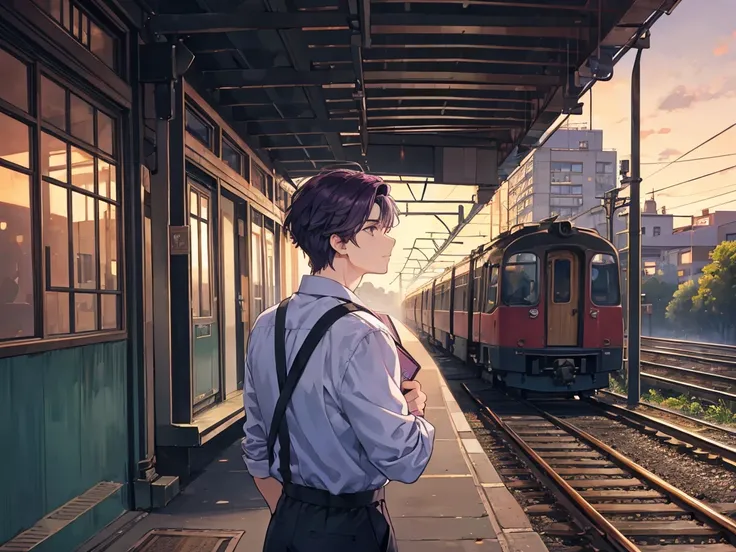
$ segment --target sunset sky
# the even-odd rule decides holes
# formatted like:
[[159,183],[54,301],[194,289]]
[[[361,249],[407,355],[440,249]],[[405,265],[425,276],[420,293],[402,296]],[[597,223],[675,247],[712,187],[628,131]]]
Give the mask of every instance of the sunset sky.
[[[715,158],[676,163],[654,174],[680,155],[736,122],[736,2],[732,0],[684,0],[670,16],[663,16],[652,30],[651,48],[644,51],[642,61],[642,189],[647,198],[654,189],[658,206],[666,206],[668,212],[681,215],[699,214],[701,209],[736,210],[736,127],[683,158],[687,160],[708,157]],[[617,150],[619,160],[630,156],[630,79],[635,53],[631,51],[616,67],[612,81],[596,83],[593,90],[593,128],[604,130],[604,147]],[[442,239],[443,225],[431,216],[402,217],[400,226],[392,232],[397,241],[388,274],[365,278],[378,286],[398,291],[397,273],[404,266],[415,236],[429,236],[430,231],[440,232],[434,236]],[[452,245],[448,251],[458,256],[444,258],[452,261],[489,239],[489,216],[481,213],[461,238],[464,244]],[[463,186],[431,186],[426,197],[436,199],[470,199],[474,189]],[[732,166],[732,170],[658,192],[662,188]],[[411,199],[406,185],[394,184],[391,191],[396,199]],[[570,123],[589,123],[589,95],[585,95],[585,114],[570,119]],[[439,210],[455,211],[454,205],[433,205]],[[458,217],[445,216],[448,226],[454,227]],[[424,259],[421,253],[412,251],[411,259]],[[415,193],[421,193],[421,185],[414,184]],[[407,266],[420,266],[414,261],[409,261]],[[423,247],[430,247],[430,242],[424,240]],[[428,249],[423,252],[429,257],[432,252]]]

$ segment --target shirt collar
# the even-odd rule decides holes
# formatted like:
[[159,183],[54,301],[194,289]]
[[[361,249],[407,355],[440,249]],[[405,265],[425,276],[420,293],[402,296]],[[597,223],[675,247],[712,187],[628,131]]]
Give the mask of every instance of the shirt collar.
[[355,303],[361,306],[365,306],[363,302],[350,290],[334,280],[325,277],[312,275],[303,275],[299,289],[299,293],[320,296],[328,296],[350,301]]

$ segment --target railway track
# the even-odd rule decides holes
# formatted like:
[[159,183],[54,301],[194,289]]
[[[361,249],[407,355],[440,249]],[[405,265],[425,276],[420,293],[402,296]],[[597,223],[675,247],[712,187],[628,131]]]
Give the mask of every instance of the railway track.
[[714,455],[736,467],[736,430],[711,423],[653,404],[641,403],[635,411],[625,406],[626,396],[599,389],[598,396],[585,399],[616,419],[624,421],[648,433],[655,430],[660,434],[656,435],[664,440],[671,438],[670,444],[677,446],[682,444],[696,455]]
[[642,336],[641,340],[642,352],[657,354],[677,354],[693,358],[693,354],[698,359],[711,362],[716,362],[725,361],[736,366],[736,346],[661,338],[648,337]]
[[716,405],[721,401],[732,404],[736,404],[736,395],[731,391],[736,391],[736,378],[674,366],[641,360],[640,364],[642,368],[648,367],[649,371],[641,371],[640,377],[654,387],[678,392],[706,400]]
[[462,386],[478,407],[482,415],[500,431],[514,454],[503,458],[499,473],[509,479],[507,486],[523,493],[528,500],[537,501],[552,497],[554,502],[531,503],[526,509],[529,516],[543,516],[554,520],[545,529],[546,536],[559,539],[567,546],[591,546],[600,550],[656,552],[723,552],[736,549],[736,523],[727,516],[736,512],[735,504],[708,505],[691,497],[610,447],[592,435],[561,418],[569,408],[587,408],[586,416],[594,416],[590,423],[612,423],[607,418],[596,421],[592,406],[583,402],[557,401],[530,402],[511,397],[476,382]]

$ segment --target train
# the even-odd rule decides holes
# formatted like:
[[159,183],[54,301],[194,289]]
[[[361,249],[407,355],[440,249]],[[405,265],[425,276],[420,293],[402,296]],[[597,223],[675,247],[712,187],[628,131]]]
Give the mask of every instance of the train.
[[468,256],[407,295],[401,304],[405,323],[422,338],[470,364],[480,367],[483,378],[496,385],[535,394],[588,395],[609,385],[609,375],[622,370],[624,341],[618,253],[613,245],[593,230],[574,226],[569,222],[552,217],[539,222],[515,227],[501,234],[491,242],[477,248]]

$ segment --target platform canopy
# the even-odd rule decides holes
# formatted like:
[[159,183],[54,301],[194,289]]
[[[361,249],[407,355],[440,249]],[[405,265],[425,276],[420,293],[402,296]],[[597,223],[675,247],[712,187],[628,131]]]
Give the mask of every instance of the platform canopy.
[[[605,79],[615,57],[651,16],[674,6],[674,0],[159,0],[149,30],[182,42],[197,56],[186,76],[214,105],[242,136],[270,157],[282,174],[292,179],[312,175],[326,167],[357,162],[367,171],[385,175],[429,176],[436,182],[460,183],[459,171],[480,184],[495,186],[497,168],[524,155],[562,113],[575,113],[592,74]],[[463,167],[448,168],[448,160],[464,157]],[[468,166],[475,167],[475,174],[468,175]]]

